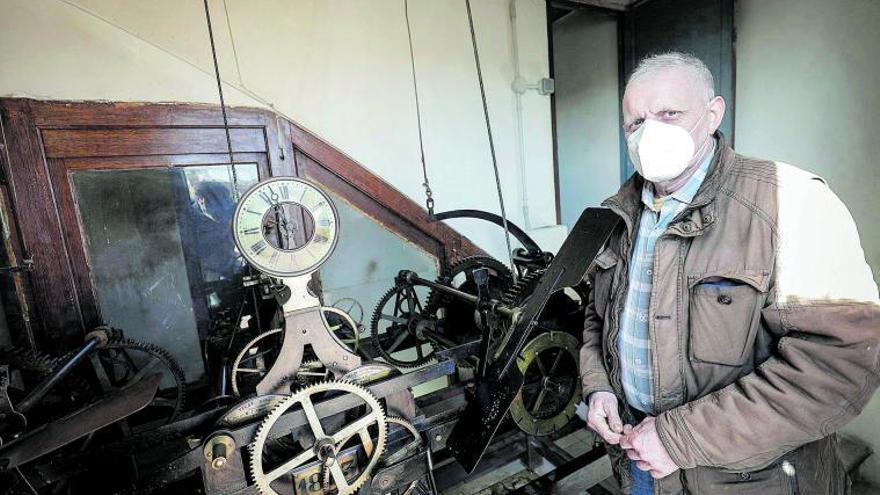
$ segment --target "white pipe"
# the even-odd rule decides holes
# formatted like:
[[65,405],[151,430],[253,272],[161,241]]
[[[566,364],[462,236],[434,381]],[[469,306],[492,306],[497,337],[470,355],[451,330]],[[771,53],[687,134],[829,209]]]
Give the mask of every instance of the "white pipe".
[[514,80],[512,84],[515,99],[516,125],[516,138],[518,146],[518,158],[517,165],[519,174],[519,185],[524,223],[523,227],[527,230],[531,230],[531,220],[529,210],[524,137],[524,128],[522,104],[522,94],[525,89],[518,89],[525,84],[520,72],[519,49],[518,42],[516,0],[509,0],[509,14],[511,25],[511,37],[514,66]]

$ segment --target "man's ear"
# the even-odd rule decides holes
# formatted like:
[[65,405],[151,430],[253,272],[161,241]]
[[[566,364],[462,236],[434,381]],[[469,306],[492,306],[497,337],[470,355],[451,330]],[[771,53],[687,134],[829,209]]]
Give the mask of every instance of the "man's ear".
[[722,96],[716,96],[709,102],[708,111],[710,116],[709,123],[709,130],[710,135],[715,133],[719,126],[724,116],[726,109],[726,104]]

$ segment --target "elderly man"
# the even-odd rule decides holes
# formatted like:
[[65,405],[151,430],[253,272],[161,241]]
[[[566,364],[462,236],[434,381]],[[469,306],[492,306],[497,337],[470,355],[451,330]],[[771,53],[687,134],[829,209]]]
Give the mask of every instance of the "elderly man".
[[678,52],[645,58],[629,79],[622,104],[630,158],[638,172],[604,203],[623,219],[595,261],[589,275],[593,287],[587,311],[580,361],[584,396],[589,406],[588,425],[604,439],[625,492],[637,494],[718,493],[791,494],[844,494],[850,482],[837,456],[835,432],[859,413],[878,386],[880,355],[880,308],[877,289],[849,212],[821,178],[790,165],[737,155],[717,130],[725,111],[725,100],[715,95],[712,75],[700,60]]

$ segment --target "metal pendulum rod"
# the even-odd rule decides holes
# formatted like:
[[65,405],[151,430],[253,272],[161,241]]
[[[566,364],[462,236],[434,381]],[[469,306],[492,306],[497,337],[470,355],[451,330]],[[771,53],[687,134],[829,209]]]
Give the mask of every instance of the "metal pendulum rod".
[[420,103],[415,66],[413,42],[408,8],[409,0],[404,0],[404,10],[408,37],[414,95],[419,143],[420,157],[423,174],[423,185],[425,189],[426,201],[426,206],[430,219],[434,219],[434,203],[427,173],[423,139],[422,125],[420,111]]
[[502,220],[508,257],[511,271],[515,282],[517,277],[517,271],[513,261],[513,256],[510,238],[510,233],[507,220],[499,173],[487,102],[476,38],[470,0],[465,0],[466,7],[477,74],[488,137],[488,140],[493,167]]
[[204,0],[204,5],[208,31],[210,42],[214,68],[215,76],[217,84],[225,133],[230,164],[229,168],[232,185],[232,196],[235,203],[238,203],[238,185],[231,138],[222,86],[222,84],[213,33],[208,0]]

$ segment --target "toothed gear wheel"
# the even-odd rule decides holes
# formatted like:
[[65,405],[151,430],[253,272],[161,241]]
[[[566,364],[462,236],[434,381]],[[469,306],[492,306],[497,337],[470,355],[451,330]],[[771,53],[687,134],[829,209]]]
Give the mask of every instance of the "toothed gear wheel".
[[[123,386],[133,379],[139,377],[144,370],[158,371],[157,362],[168,372],[164,375],[171,378],[173,382],[172,386],[160,391],[150,405],[152,407],[165,407],[171,411],[165,418],[165,424],[175,421],[180,415],[185,405],[187,389],[185,374],[175,358],[165,349],[156,345],[129,339],[116,337],[109,340],[97,353],[98,358],[105,366],[105,370],[112,386],[119,387]],[[127,354],[131,351],[139,352],[148,355],[147,363],[139,363],[140,359],[135,359]],[[121,371],[122,375],[117,375],[116,371]]]
[[318,382],[332,378],[332,372],[319,360],[309,360],[302,363],[295,377],[296,382],[302,387]]
[[232,364],[230,375],[230,381],[232,393],[235,397],[240,397],[253,391],[260,379],[267,374],[280,351],[283,337],[283,329],[279,328],[261,333],[244,345]]
[[[401,284],[387,291],[378,302],[373,314],[370,327],[373,348],[389,363],[402,368],[410,368],[417,367],[432,360],[439,344],[435,320],[426,314],[424,307],[414,287],[407,284]],[[398,351],[408,350],[404,358]]]
[[[25,398],[30,390],[22,387],[34,387],[50,376],[55,369],[63,362],[63,358],[55,357],[40,352],[18,347],[0,348],[0,365],[8,365],[9,369],[7,391],[7,395],[11,404],[15,405]],[[76,409],[93,398],[96,390],[76,372],[65,377],[60,383],[55,385],[50,391],[26,416],[30,424],[40,424],[60,417]]]
[[[404,419],[396,416],[388,416],[386,420],[389,424],[389,445],[381,460],[382,466],[390,466],[418,453],[424,443],[421,435],[415,427],[411,423]],[[410,437],[409,441],[401,444],[400,439],[393,438],[396,434],[394,427],[402,433]],[[394,451],[390,453],[391,442],[396,439]]]
[[[432,289],[427,300],[426,312],[438,319],[438,333],[453,345],[479,339],[482,333],[482,327],[475,313],[476,309],[473,304]],[[483,268],[488,270],[488,292],[485,296],[489,299],[500,300],[503,295],[513,284],[513,276],[509,268],[497,259],[487,256],[478,255],[465,258],[453,263],[436,282],[473,295],[478,295],[478,289],[473,275],[476,270]]]
[[[325,491],[339,495],[350,495],[357,492],[369,479],[385,448],[387,437],[387,425],[385,413],[380,403],[369,390],[349,382],[341,381],[329,381],[318,383],[302,389],[283,400],[267,415],[257,430],[254,441],[249,447],[250,453],[249,472],[259,491],[265,495],[279,494],[273,484],[280,488],[292,488],[287,484],[290,476],[285,476],[298,468],[316,463],[328,472],[323,482],[328,489],[335,488],[335,492]],[[361,415],[356,419],[349,421],[334,432],[325,431],[324,424],[317,414],[313,400],[314,396],[326,396],[332,394],[353,394],[363,403],[357,407]],[[306,431],[312,433],[305,445],[300,442],[285,442],[293,431],[272,431],[281,416],[292,410],[302,412],[307,419],[308,427]],[[337,457],[340,453],[355,447],[362,451],[367,464],[350,481]],[[269,457],[282,461],[266,465],[267,449],[272,449],[274,440],[284,445],[285,453],[273,452]]]
[[523,276],[514,284],[506,290],[501,299],[502,305],[513,307],[518,307],[523,305],[526,299],[530,296],[537,286],[545,270],[537,270]]

